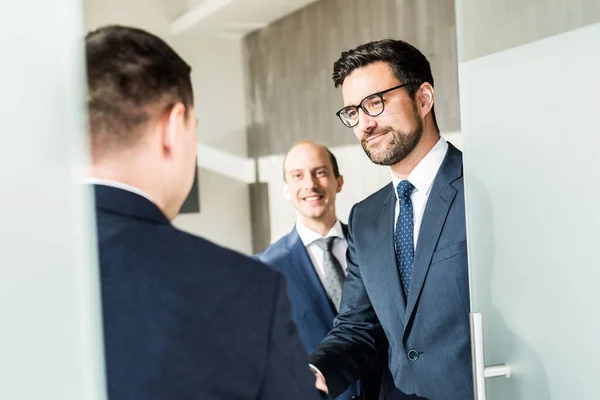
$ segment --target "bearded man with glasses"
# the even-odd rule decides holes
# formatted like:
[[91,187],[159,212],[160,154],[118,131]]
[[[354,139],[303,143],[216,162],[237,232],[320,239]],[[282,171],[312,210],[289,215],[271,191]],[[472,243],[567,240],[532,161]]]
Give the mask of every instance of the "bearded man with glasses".
[[353,131],[372,163],[390,166],[392,182],[353,207],[349,219],[347,270],[340,310],[333,329],[310,356],[310,362],[317,379],[317,386],[334,398],[356,380],[366,375],[380,361],[387,358],[381,396],[386,399],[461,400],[473,398],[469,325],[469,296],[464,196],[461,152],[441,137],[435,116],[433,78],[428,60],[421,52],[406,42],[395,40],[384,40],[369,43],[343,53],[334,66],[333,79],[336,87],[341,86],[345,106],[337,114],[342,123]]

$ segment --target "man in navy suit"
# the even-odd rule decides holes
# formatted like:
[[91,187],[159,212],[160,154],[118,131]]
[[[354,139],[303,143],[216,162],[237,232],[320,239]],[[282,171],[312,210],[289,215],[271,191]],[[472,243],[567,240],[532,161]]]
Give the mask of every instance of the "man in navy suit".
[[342,392],[378,360],[388,357],[388,366],[381,396],[386,399],[464,400],[472,398],[469,322],[469,296],[462,165],[462,155],[456,148],[441,138],[435,117],[433,79],[428,61],[420,51],[403,41],[383,40],[369,43],[343,53],[334,66],[333,78],[336,87],[341,86],[345,106],[337,114],[343,124],[352,130],[372,162],[390,167],[393,182],[353,207],[349,219],[348,250],[348,275],[345,282],[341,308],[333,329],[309,358],[317,377],[318,386],[333,396]]
[[176,229],[170,222],[178,213],[192,186],[196,164],[196,129],[198,122],[194,112],[190,68],[166,43],[149,33],[133,28],[109,26],[90,33],[86,38],[88,97],[100,270],[108,393],[110,400],[127,400],[318,399],[319,394],[306,364],[306,355],[292,320],[283,276],[246,257]]
[[[344,180],[340,174],[336,158],[325,146],[309,141],[305,141],[297,144],[289,150],[284,159],[283,172],[285,197],[290,200],[297,212],[297,221],[293,230],[255,257],[264,263],[285,274],[292,307],[292,315],[298,329],[307,353],[313,352],[333,326],[333,321],[338,312],[343,282],[346,274],[346,237],[347,227],[337,219],[335,206],[336,194],[342,190]],[[338,397],[338,399],[349,400],[358,395],[356,384]]]

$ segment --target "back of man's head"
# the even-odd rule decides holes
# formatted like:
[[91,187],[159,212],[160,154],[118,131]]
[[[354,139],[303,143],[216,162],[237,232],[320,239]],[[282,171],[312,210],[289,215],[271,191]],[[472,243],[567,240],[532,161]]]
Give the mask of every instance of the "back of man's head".
[[86,35],[86,48],[89,116],[93,150],[98,156],[115,149],[135,144],[144,133],[145,128],[171,106],[180,101],[187,109],[193,105],[193,95],[190,77],[191,68],[160,38],[139,29],[119,26],[106,26]]
[[[139,29],[120,26],[108,26],[93,31],[86,36],[86,49],[89,123],[91,137],[92,161],[101,178],[124,181],[146,191],[152,191],[151,195],[166,214],[176,213],[192,184],[195,166],[195,134],[196,122],[193,113],[193,94],[190,76],[191,68],[171,47],[158,37]],[[163,187],[172,178],[178,180],[178,187]],[[147,178],[163,183],[162,187],[152,187]],[[133,176],[134,170],[140,170],[140,174]],[[136,166],[133,170],[128,160]]]

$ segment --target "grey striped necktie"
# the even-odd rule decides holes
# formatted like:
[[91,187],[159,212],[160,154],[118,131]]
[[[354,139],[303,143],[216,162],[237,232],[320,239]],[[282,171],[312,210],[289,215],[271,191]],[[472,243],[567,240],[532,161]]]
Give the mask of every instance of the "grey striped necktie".
[[343,282],[345,277],[343,269],[338,259],[333,255],[332,250],[335,239],[335,237],[327,237],[318,239],[314,242],[319,248],[323,250],[324,282],[325,290],[335,307],[336,311],[339,311],[340,306]]

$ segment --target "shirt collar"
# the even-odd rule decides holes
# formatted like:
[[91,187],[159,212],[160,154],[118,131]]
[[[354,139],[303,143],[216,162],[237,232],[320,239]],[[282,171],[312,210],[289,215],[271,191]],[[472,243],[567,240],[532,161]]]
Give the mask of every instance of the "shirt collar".
[[[318,233],[308,228],[298,219],[296,223],[296,229],[301,240],[305,247],[311,244],[315,241],[323,237]],[[338,219],[333,226],[329,231],[325,237],[333,237],[344,238],[343,230],[340,222]]]
[[[427,195],[431,188],[436,175],[444,159],[448,149],[448,144],[444,138],[441,136],[436,144],[415,167],[408,176],[407,180],[414,185],[417,191]],[[401,180],[390,170],[394,187],[394,192],[397,200],[398,195],[396,189]]]
[[141,196],[147,199],[153,203],[154,202],[149,194],[131,185],[116,181],[111,180],[107,180],[95,178],[89,178],[84,181],[84,183],[107,186],[116,188],[131,192]]

